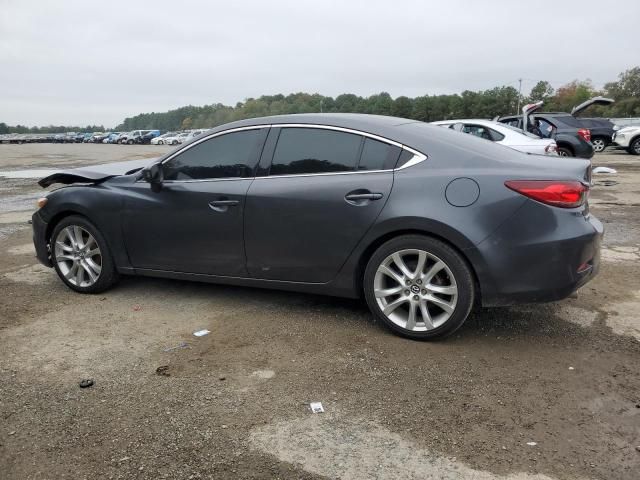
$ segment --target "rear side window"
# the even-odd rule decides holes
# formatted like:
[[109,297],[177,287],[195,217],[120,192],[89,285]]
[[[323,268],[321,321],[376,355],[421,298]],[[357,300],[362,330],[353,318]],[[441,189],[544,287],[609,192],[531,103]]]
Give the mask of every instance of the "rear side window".
[[270,171],[270,175],[308,174],[351,171],[355,169],[362,139],[360,135],[324,129],[310,128],[284,128],[281,132],[276,146]]
[[491,142],[492,138],[488,128],[483,126],[470,124],[466,124],[463,128],[463,132],[485,139],[490,140]]
[[358,168],[361,171],[380,170],[392,168],[391,162],[395,163],[398,152],[389,144],[369,138],[365,138],[365,140]]
[[506,137],[503,134],[493,129],[489,129],[489,131],[492,137],[492,140],[497,142],[502,140]]
[[214,137],[200,143],[184,151],[164,164],[164,179],[169,180],[190,180],[241,177],[252,177],[266,132],[266,129],[253,129],[244,131],[229,133]]

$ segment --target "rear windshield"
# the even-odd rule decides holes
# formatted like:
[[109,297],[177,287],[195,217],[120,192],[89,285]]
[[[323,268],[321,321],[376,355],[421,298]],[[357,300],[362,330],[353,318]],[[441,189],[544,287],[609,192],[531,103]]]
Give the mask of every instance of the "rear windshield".
[[541,138],[536,135],[529,132],[526,132],[521,129],[508,124],[501,124],[502,127],[504,127],[531,138],[537,139]]

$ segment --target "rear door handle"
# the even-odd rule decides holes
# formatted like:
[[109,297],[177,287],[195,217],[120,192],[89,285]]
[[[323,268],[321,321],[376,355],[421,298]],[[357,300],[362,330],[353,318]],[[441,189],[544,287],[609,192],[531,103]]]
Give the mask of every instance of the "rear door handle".
[[209,202],[209,207],[213,210],[219,212],[226,212],[229,207],[240,205],[238,200],[224,200],[218,200]]
[[345,199],[349,201],[370,200],[378,200],[384,197],[382,193],[360,193],[358,194],[346,194]]

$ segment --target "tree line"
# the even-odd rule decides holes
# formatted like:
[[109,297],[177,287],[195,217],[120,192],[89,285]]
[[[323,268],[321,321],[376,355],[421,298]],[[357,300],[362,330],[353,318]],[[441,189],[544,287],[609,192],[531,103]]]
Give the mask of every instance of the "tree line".
[[[511,86],[503,86],[481,91],[464,91],[459,94],[418,96],[414,98],[400,96],[394,99],[386,92],[364,97],[353,94],[344,94],[334,97],[304,93],[269,95],[248,99],[233,106],[218,103],[202,106],[186,106],[165,112],[143,113],[126,119],[114,129],[120,131],[143,129],[175,130],[198,128],[210,128],[232,121],[270,115],[323,112],[362,113],[398,116],[427,122],[459,118],[486,118],[517,113],[518,105],[540,100],[545,102],[544,110],[570,112],[572,107],[596,95],[601,95],[613,98],[617,102],[607,107],[593,107],[585,112],[584,116],[613,118],[624,117],[640,117],[640,65],[621,73],[616,81],[605,84],[602,90],[595,89],[590,80],[575,80],[555,90],[548,81],[538,81],[528,95],[519,98],[518,90]],[[43,127],[27,130],[32,133],[67,131],[105,131],[102,126],[87,126],[85,130],[79,127]],[[0,134],[4,128],[16,133],[28,133],[24,131],[10,130],[19,128],[23,130],[28,127],[9,127],[0,123]]]

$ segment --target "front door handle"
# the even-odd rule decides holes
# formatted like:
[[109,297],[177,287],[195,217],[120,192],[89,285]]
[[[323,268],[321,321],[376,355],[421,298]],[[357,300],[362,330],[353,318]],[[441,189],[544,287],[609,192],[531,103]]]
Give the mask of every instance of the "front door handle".
[[226,212],[228,209],[230,207],[239,205],[239,200],[234,200],[222,199],[220,200],[212,201],[208,204],[211,209],[218,212]]

